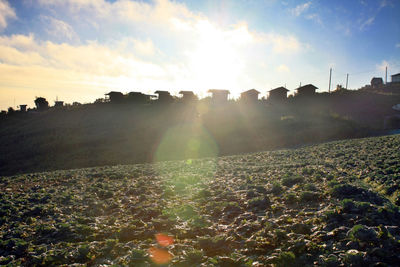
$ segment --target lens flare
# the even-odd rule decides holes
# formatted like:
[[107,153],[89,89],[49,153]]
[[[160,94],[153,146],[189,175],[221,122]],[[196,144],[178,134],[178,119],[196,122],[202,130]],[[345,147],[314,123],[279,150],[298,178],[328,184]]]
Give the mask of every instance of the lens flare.
[[174,242],[173,237],[160,233],[155,235],[157,241],[160,246],[165,247],[166,247],[173,244]]
[[153,262],[160,265],[169,263],[172,260],[173,256],[171,253],[164,249],[152,247],[149,250],[150,257]]
[[188,123],[182,124],[170,128],[164,135],[158,147],[154,156],[154,161],[159,161],[190,158],[213,157],[218,156],[218,147],[212,136],[198,123]]

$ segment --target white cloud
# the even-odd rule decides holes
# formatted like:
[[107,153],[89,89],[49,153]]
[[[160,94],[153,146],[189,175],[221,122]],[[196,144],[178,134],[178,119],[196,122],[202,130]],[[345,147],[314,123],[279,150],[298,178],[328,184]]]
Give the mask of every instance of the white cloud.
[[152,41],[149,39],[148,39],[144,41],[138,40],[133,40],[133,45],[135,52],[139,55],[149,56],[153,56],[156,54],[157,50],[154,45]]
[[286,73],[290,72],[290,68],[286,65],[284,64],[282,64],[277,67],[277,71],[280,72]]
[[301,4],[298,5],[294,8],[290,10],[293,15],[298,16],[299,16],[307,10],[308,10],[311,5],[311,3],[313,2],[309,1],[308,2]]
[[398,43],[394,46],[397,48],[400,48],[400,43]]
[[275,53],[285,54],[286,53],[292,53],[299,52],[301,49],[302,45],[298,39],[295,36],[289,35],[288,36],[276,34],[267,34],[265,35],[264,36],[264,41],[267,43],[271,44]]
[[379,10],[388,6],[393,7],[395,6],[393,2],[390,0],[382,0],[380,1]]
[[28,50],[33,49],[36,44],[34,39],[34,35],[32,34],[28,34],[30,35],[18,35],[4,36],[0,36],[0,45],[17,48],[17,49],[22,50]]
[[[33,69],[43,68],[53,72],[60,72],[62,77],[64,72],[77,72],[88,77],[104,76],[109,78],[122,76],[129,77],[138,77],[145,78],[165,75],[163,68],[155,64],[139,60],[131,53],[125,51],[126,43],[122,41],[113,47],[98,44],[97,42],[89,42],[84,45],[75,46],[64,43],[62,44],[57,44],[49,41],[45,42],[36,41],[32,35],[28,36],[14,35],[12,37],[0,37],[0,61],[5,65],[2,67],[8,66],[13,69],[18,69],[19,66],[23,66],[25,70],[30,66],[34,67]],[[28,43],[32,44],[32,48],[28,51],[22,48],[21,44]]]
[[[141,90],[148,93],[151,88],[158,89],[184,88],[189,89],[197,88],[199,94],[209,88],[229,88],[233,93],[247,87],[263,86],[273,78],[276,73],[290,71],[289,67],[279,64],[289,56],[292,61],[296,55],[307,49],[307,45],[302,43],[296,36],[267,32],[258,32],[250,29],[247,23],[243,21],[232,25],[222,26],[213,22],[201,13],[193,13],[185,5],[165,0],[157,0],[153,2],[141,2],[125,0],[110,2],[99,0],[38,0],[41,5],[51,10],[52,17],[42,17],[43,22],[47,22],[47,32],[56,37],[50,41],[37,40],[33,34],[27,35],[0,36],[0,89],[11,88],[38,88],[39,92],[43,91],[54,92],[72,92],[74,88],[80,88],[81,97],[76,100],[91,96],[101,97],[105,90]],[[112,38],[101,41],[80,41],[73,27],[66,22],[64,18],[70,18],[76,30],[84,22],[87,30],[97,24],[99,31],[109,31]],[[258,67],[257,62],[268,62],[268,75]],[[56,14],[63,14],[63,20]]]
[[74,30],[71,25],[61,20],[53,18],[54,17],[45,16],[41,16],[41,19],[46,28],[46,32],[50,35],[61,41],[65,40],[72,41],[79,41],[79,37]]
[[4,30],[7,26],[8,22],[6,21],[9,19],[14,19],[17,17],[15,12],[14,10],[9,4],[6,0],[0,0],[0,31]]
[[166,0],[156,0],[152,3],[124,0],[118,0],[112,3],[104,0],[39,0],[39,4],[52,8],[59,8],[64,11],[68,11],[76,17],[79,18],[83,14],[90,16],[93,18],[106,20],[108,22],[140,22],[146,24],[155,24],[161,26],[171,26],[171,18],[191,19],[199,17],[187,9],[185,5]]
[[318,24],[322,24],[322,21],[319,15],[315,13],[311,14],[310,14],[306,16],[306,19],[312,20],[318,23]]
[[[182,45],[193,45],[201,39],[207,38],[211,38],[223,36],[223,39],[229,40],[229,43],[236,46],[244,44],[253,44],[259,42],[266,42],[273,45],[273,51],[280,53],[298,51],[300,47],[300,43],[295,36],[289,35],[283,35],[272,33],[259,33],[254,31],[250,31],[246,23],[242,22],[232,26],[223,28],[213,23],[206,17],[199,13],[194,13],[188,9],[185,5],[173,1],[163,0],[156,0],[150,3],[125,0],[118,0],[112,3],[104,0],[40,0],[40,3],[45,6],[67,10],[79,17],[81,13],[91,16],[94,24],[122,22],[127,24],[133,28],[145,31],[149,35],[154,32],[160,33],[160,31]],[[152,49],[150,43],[147,43],[145,49],[142,44],[137,43],[135,46],[140,50],[147,49],[149,53]],[[310,1],[297,8],[298,12],[302,12],[306,10],[312,2]]]
[[386,67],[390,68],[390,63],[386,60],[382,60],[381,63],[380,63],[376,65],[376,69],[379,71],[385,71]]
[[372,25],[375,19],[375,16],[372,16],[370,17],[366,20],[362,22],[361,23],[359,29],[362,31],[366,29],[367,27]]

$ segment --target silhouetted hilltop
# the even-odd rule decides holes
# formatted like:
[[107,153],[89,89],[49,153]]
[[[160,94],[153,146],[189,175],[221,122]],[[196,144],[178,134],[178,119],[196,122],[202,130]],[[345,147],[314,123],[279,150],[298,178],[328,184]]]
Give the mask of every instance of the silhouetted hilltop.
[[[18,112],[2,117],[0,133],[0,174],[4,175],[16,173],[115,164],[119,164],[224,155],[289,147],[330,140],[362,137],[377,134],[387,128],[400,128],[397,112],[391,107],[400,102],[400,95],[360,91],[350,91],[342,89],[329,94],[324,93],[303,97],[290,97],[282,101],[233,101],[229,100],[215,101],[211,97],[200,100],[193,98],[187,102],[169,98],[164,102],[150,101],[146,96],[144,102],[107,103],[100,101],[94,104],[78,105],[48,108],[41,112]],[[253,95],[258,93],[250,90]]]

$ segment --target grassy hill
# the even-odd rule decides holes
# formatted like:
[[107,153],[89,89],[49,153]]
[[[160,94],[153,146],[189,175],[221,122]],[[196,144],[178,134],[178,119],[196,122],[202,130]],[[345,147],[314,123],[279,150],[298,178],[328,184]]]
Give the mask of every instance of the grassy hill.
[[[305,144],[348,138],[363,137],[370,135],[376,129],[371,126],[381,127],[382,115],[372,123],[366,124],[361,120],[357,121],[345,114],[334,113],[322,95],[315,98],[290,100],[287,104],[273,104],[259,103],[255,105],[244,105],[232,102],[220,106],[207,103],[206,99],[191,106],[175,103],[168,105],[149,104],[145,105],[121,104],[96,104],[73,107],[56,108],[41,112],[19,113],[0,119],[0,175],[107,165],[139,163],[210,156],[234,155],[234,154],[292,147]],[[364,114],[366,108],[362,108],[358,117],[374,118],[370,113]],[[391,106],[386,103],[384,106],[390,110]],[[342,105],[338,110],[346,110]]]
[[131,266],[154,266],[161,264],[176,266],[344,266],[400,266],[400,260],[400,197],[400,135],[333,142],[296,149],[190,160],[168,161],[152,164],[123,165],[17,175],[0,178],[0,264],[31,266],[47,266],[51,265],[98,266],[120,265]]

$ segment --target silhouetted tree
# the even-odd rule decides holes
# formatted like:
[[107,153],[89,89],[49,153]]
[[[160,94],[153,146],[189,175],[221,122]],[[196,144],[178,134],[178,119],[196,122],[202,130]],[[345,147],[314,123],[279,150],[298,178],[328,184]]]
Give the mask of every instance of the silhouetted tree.
[[38,110],[44,110],[48,108],[49,107],[49,103],[48,102],[45,98],[41,97],[37,97],[35,100],[35,104]]
[[104,98],[99,98],[95,100],[94,103],[95,104],[101,103],[105,103],[106,102]]
[[12,114],[16,111],[11,107],[9,107],[8,110],[7,114],[11,115]]

